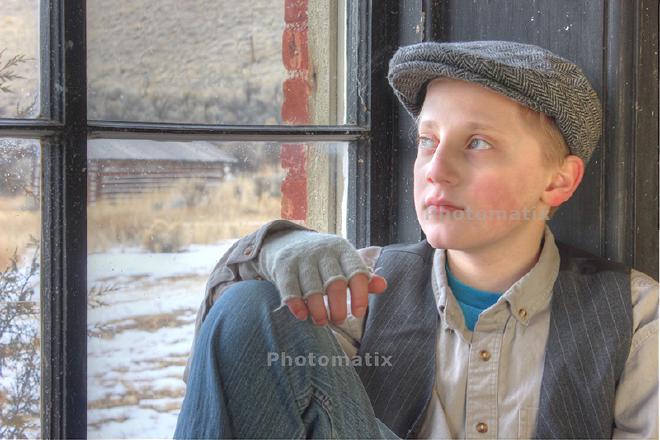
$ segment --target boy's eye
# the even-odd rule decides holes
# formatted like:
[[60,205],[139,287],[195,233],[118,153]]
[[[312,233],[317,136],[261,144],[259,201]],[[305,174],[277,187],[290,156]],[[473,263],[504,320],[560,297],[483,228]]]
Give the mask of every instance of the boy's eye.
[[469,145],[473,146],[472,150],[481,150],[490,149],[491,145],[487,142],[485,140],[478,138],[476,138],[471,141]]
[[430,138],[426,137],[418,137],[417,143],[418,147],[418,148],[425,149],[433,149],[437,146],[434,140]]

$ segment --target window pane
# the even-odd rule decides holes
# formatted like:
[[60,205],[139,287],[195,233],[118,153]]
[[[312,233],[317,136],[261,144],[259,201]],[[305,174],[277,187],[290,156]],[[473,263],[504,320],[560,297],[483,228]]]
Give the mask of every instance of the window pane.
[[281,217],[290,218],[322,231],[343,234],[348,144],[314,143],[309,144],[174,142],[115,140],[89,140],[88,145],[88,236],[89,250],[88,265],[89,295],[88,324],[88,434],[89,438],[144,437],[171,438],[185,390],[182,376],[192,341],[196,312],[203,298],[206,281],[217,261],[236,239],[253,231],[269,220]]
[[346,110],[346,79],[356,77],[346,74],[346,61],[344,0],[315,1],[257,0],[243,4],[230,0],[205,0],[186,3],[185,7],[173,0],[115,1],[111,8],[104,0],[89,0],[87,4],[88,20],[88,105],[90,119],[254,125],[293,124],[333,125],[355,123],[354,111]]
[[39,34],[39,0],[1,0],[0,5],[0,118],[34,118],[38,116],[40,111],[39,90],[40,79]]
[[40,148],[37,140],[0,139],[0,226],[0,315],[0,438],[35,438],[40,436],[40,293],[39,286],[40,194]]

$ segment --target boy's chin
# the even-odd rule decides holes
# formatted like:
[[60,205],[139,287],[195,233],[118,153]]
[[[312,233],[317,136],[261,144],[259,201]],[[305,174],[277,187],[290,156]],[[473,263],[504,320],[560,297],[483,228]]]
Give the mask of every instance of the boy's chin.
[[493,224],[487,225],[482,225],[461,221],[437,222],[432,221],[430,222],[423,222],[421,225],[427,241],[433,248],[440,249],[447,249],[467,251],[471,249],[476,249],[488,244],[505,236],[512,231],[512,225]]
[[459,231],[452,231],[453,228],[443,225],[436,224],[428,225],[423,224],[422,229],[425,235],[427,241],[433,248],[440,249],[459,249],[461,246],[461,236],[464,235],[457,232]]

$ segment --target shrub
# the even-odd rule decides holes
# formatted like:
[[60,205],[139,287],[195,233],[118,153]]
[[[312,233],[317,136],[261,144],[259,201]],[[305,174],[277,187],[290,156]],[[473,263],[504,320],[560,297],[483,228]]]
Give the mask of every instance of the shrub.
[[169,224],[161,219],[156,219],[146,232],[142,242],[144,248],[151,252],[160,253],[177,252],[182,250],[184,246],[183,228],[180,223]]
[[36,248],[28,267],[19,267],[18,262],[18,255],[15,251],[10,264],[0,275],[0,379],[0,423],[0,438],[25,438],[38,435],[39,422],[40,382],[40,351],[38,298],[33,298],[35,278],[38,282],[39,264],[39,242],[33,238],[30,245]]

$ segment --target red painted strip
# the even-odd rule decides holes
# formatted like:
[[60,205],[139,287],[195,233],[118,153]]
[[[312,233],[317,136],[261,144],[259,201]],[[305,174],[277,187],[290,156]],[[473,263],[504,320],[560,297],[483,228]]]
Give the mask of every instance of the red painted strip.
[[[282,38],[282,58],[284,66],[287,70],[288,77],[283,84],[283,95],[284,99],[281,109],[282,122],[286,124],[310,124],[309,98],[311,93],[311,87],[308,79],[310,66],[307,25],[308,18],[307,11],[307,0],[285,0],[285,21],[286,25]],[[280,151],[280,161],[287,174],[281,185],[281,217],[286,219],[307,221],[307,172],[306,168],[307,148],[304,144],[283,144]]]

